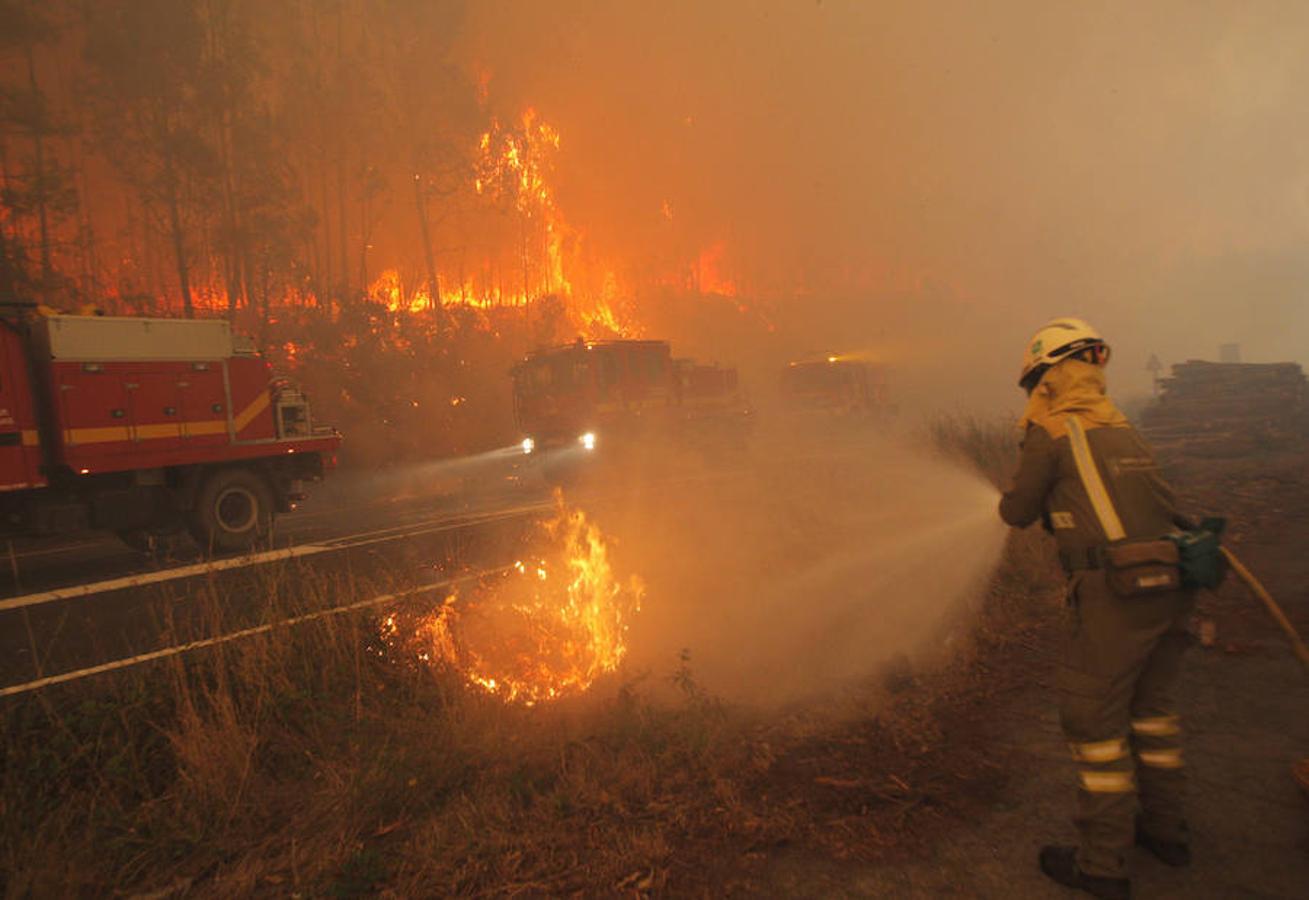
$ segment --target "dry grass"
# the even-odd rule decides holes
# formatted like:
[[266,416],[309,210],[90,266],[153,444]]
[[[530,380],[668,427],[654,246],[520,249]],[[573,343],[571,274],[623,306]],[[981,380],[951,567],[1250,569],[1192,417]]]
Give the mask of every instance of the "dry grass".
[[[1003,786],[1006,756],[990,747],[987,702],[1022,682],[1038,636],[1036,608],[1058,589],[1046,547],[1031,534],[1017,534],[975,626],[939,665],[914,671],[896,665],[823,708],[798,708],[767,716],[719,702],[698,688],[693,659],[670,660],[668,672],[602,683],[589,697],[549,708],[523,709],[469,692],[454,677],[380,652],[372,615],[326,618],[142,668],[49,690],[0,707],[5,736],[0,776],[0,885],[7,897],[169,890],[186,896],[312,895],[717,894],[726,890],[767,891],[756,879],[762,860],[784,848],[833,860],[885,858],[961,822]],[[224,629],[326,606],[393,587],[344,575],[316,575],[293,566],[270,572],[253,594],[225,595],[217,583],[206,589],[204,629]],[[973,422],[946,442],[980,465],[994,465],[1002,441]],[[171,624],[178,639],[197,626]]]
[[1006,484],[1016,468],[1020,435],[1012,420],[1002,417],[983,418],[966,414],[940,415],[926,424],[926,435],[928,442],[944,455],[970,465],[998,487]]

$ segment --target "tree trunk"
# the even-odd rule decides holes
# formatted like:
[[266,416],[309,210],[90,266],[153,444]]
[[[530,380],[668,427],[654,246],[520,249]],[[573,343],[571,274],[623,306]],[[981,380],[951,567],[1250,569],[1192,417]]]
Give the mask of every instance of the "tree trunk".
[[422,189],[421,177],[415,173],[414,182],[416,208],[424,255],[430,297],[439,332],[444,312],[431,236],[426,204]]
[[[337,140],[337,200],[339,223],[339,254],[341,270],[341,286],[343,295],[350,294],[349,277],[349,259],[347,233],[347,145],[345,128],[335,128]],[[337,11],[337,88],[342,91],[347,83],[347,70],[344,45],[344,3]]]
[[186,253],[185,238],[179,201],[176,185],[171,183],[171,171],[167,176],[170,181],[167,199],[171,233],[185,318],[194,318],[193,300],[191,290],[189,266]]
[[338,238],[338,252],[340,261],[341,279],[341,291],[343,295],[350,295],[350,289],[348,273],[350,268],[349,261],[347,231],[347,184],[344,146],[342,146],[337,169],[337,201],[339,225]]
[[329,173],[328,162],[325,158],[322,162],[320,191],[321,197],[320,203],[323,245],[323,277],[322,286],[329,294],[336,293],[337,287],[335,279],[333,260],[330,207]]
[[[238,214],[234,112],[230,94],[224,93],[217,117],[217,141],[221,174],[223,209],[223,239],[224,278],[227,295],[228,319],[234,321],[239,307],[248,304],[244,259],[246,248]],[[228,65],[227,50],[229,41],[227,16],[229,9],[222,3],[209,4],[206,16],[208,51],[216,66],[220,68]]]
[[[164,276],[161,272],[163,265],[159,257],[159,243],[158,238],[161,234],[156,217],[156,211],[148,200],[142,198],[141,203],[140,253],[143,260],[143,278],[142,293],[149,296],[151,307],[157,306],[159,300],[166,300],[167,292]],[[141,308],[144,309],[144,297],[141,302]]]
[[86,149],[79,141],[72,152],[75,154],[74,183],[77,194],[79,248],[81,257],[82,269],[81,289],[83,302],[88,302],[100,307],[103,299],[99,284],[100,268],[97,243],[88,184]]
[[369,196],[366,189],[361,199],[361,219],[360,258],[360,284],[365,286],[369,285],[368,252],[371,239],[370,208]]
[[258,299],[260,323],[259,328],[261,346],[267,347],[269,338],[270,306],[270,267],[266,260],[258,264],[259,274],[259,295]]
[[[40,105],[39,119],[32,122],[33,157],[34,172],[33,177],[33,194],[37,204],[39,230],[40,280],[40,291],[43,300],[47,297],[53,281],[47,202],[47,181],[45,169],[45,157],[44,136],[46,125],[43,99]],[[26,49],[29,83],[34,104],[40,95],[36,73],[33,49],[30,43]]]
[[523,275],[523,303],[525,311],[529,304],[530,293],[529,280],[529,249],[528,244],[527,221],[526,217],[521,217],[521,255]]
[[[11,189],[10,184],[9,148],[2,134],[0,136],[0,189],[1,195],[7,195]],[[0,217],[0,238],[11,239],[16,244],[18,237],[17,224],[12,216]],[[10,232],[11,228],[6,226],[12,226],[12,236]]]
[[242,245],[237,218],[234,182],[233,178],[231,149],[229,145],[229,125],[225,122],[223,126],[224,133],[220,139],[223,175],[225,250],[224,256],[228,314],[229,320],[235,320],[237,309],[244,299],[245,288],[242,276]]
[[98,282],[98,266],[96,240],[93,223],[84,204],[79,229],[79,247],[81,258],[83,300],[99,306],[101,297]]

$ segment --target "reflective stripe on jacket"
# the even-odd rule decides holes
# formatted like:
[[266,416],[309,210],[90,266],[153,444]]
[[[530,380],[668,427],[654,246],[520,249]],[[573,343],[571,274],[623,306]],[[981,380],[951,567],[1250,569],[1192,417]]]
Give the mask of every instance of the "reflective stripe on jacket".
[[[1082,558],[1108,542],[1078,473],[1068,433],[1058,415],[1038,423],[1030,421],[1023,442],[1020,464],[1011,489],[1003,494],[999,515],[1010,525],[1023,527],[1041,519],[1056,538],[1062,558]],[[1131,425],[1099,426],[1083,423],[1091,453],[1129,540],[1158,538],[1174,529],[1177,515],[1174,494],[1164,480],[1151,450]]]

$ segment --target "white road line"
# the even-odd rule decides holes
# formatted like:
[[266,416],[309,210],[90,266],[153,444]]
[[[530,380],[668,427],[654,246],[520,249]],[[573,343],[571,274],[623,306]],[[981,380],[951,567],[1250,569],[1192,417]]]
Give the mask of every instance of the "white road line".
[[97,665],[0,688],[0,697],[12,696],[51,686],[182,654],[194,650],[225,643],[269,632],[276,628],[292,626],[333,615],[338,615],[445,589],[463,582],[510,570],[514,566],[506,566],[486,570],[390,594],[381,595],[361,601],[257,626],[210,638],[203,639]]
[[[117,540],[106,536],[100,540],[86,540],[68,544],[63,544],[50,547],[41,547],[20,551],[14,551],[12,557],[19,561],[23,561],[40,556],[56,555],[73,551],[79,551],[91,548],[114,545],[122,546]],[[11,554],[5,553],[0,559],[2,561]]]
[[[222,559],[35,593],[0,600],[0,612],[112,591],[149,585],[211,573],[355,548],[402,538],[419,536],[543,512],[556,508],[553,500],[525,504],[506,510],[481,513],[466,513],[461,517],[434,517],[407,524],[378,529],[338,538],[327,538],[311,543],[244,556]],[[724,474],[715,474],[663,479],[651,485],[657,488],[724,480]],[[615,495],[602,493],[588,497],[584,492],[577,502],[604,502]],[[727,478],[738,478],[740,473],[734,473]]]
[[314,555],[334,548],[323,545],[311,544],[264,552],[247,556],[222,559],[157,571],[128,576],[0,600],[0,611],[25,607],[92,594],[145,585],[274,561]]
[[528,515],[554,508],[552,503],[542,502],[491,513],[470,515],[462,518],[433,519],[409,525],[378,530],[239,557],[226,558],[25,595],[0,600],[0,612],[112,591],[136,587],[273,562],[308,557],[328,552],[335,552],[399,539],[436,533]]

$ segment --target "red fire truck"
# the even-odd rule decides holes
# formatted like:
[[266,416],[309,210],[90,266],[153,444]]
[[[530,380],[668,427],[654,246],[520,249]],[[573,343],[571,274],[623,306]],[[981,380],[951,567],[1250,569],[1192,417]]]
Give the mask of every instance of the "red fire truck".
[[46,535],[92,528],[112,530],[137,547],[153,542],[155,537],[189,531],[203,548],[226,553],[249,549],[266,535],[276,513],[289,511],[302,496],[303,482],[319,479],[334,464],[341,437],[332,429],[315,426],[305,396],[287,381],[273,378],[268,364],[222,320],[186,320],[85,316],[6,316],[0,320],[0,527],[17,534]]
[[710,454],[743,451],[753,427],[753,412],[740,385],[737,370],[714,363],[707,364],[688,359],[675,359],[673,363],[678,397],[681,409],[681,433],[687,442]]
[[703,435],[731,432],[734,425],[744,429],[750,413],[741,398],[735,370],[672,358],[669,343],[655,340],[618,340],[587,342],[580,340],[574,344],[538,351],[513,368],[515,419],[523,434],[522,449],[529,454],[548,449],[570,449],[587,455],[602,447],[633,447],[646,442],[683,439],[695,444]]
[[881,367],[861,360],[832,355],[823,359],[791,362],[781,372],[782,391],[789,407],[794,411],[852,418],[888,414],[892,409],[887,401],[885,372]]

